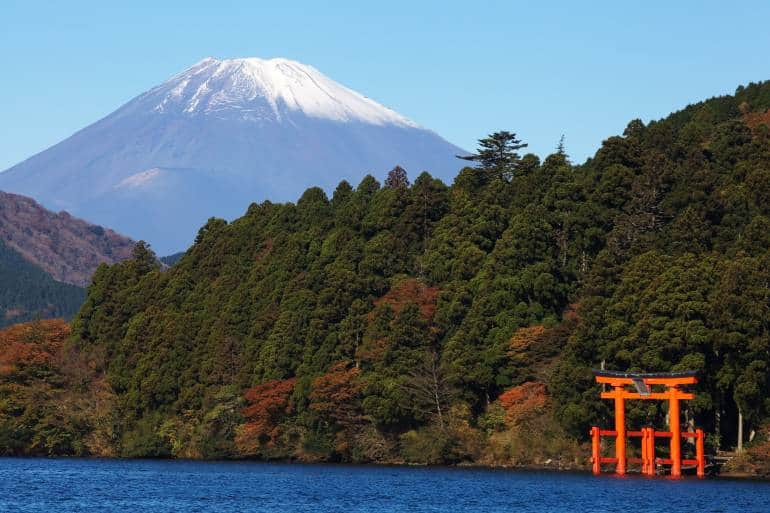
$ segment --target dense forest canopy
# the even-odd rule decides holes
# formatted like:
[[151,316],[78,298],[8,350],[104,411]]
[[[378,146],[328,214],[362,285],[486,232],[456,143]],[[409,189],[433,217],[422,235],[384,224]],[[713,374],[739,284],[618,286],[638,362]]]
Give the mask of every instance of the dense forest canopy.
[[78,310],[85,297],[85,290],[78,286],[60,282],[55,280],[41,268],[26,260],[17,252],[0,240],[0,282],[3,286],[0,290],[0,327],[33,319],[37,317],[59,317],[72,318]]
[[[759,429],[770,413],[770,311],[770,83],[761,83],[691,106],[658,122],[631,121],[622,136],[608,138],[593,158],[581,165],[571,164],[563,143],[546,159],[515,153],[522,145],[515,135],[502,131],[481,142],[477,167],[465,167],[449,187],[423,171],[411,181],[403,169],[395,168],[382,185],[370,175],[355,186],[342,181],[329,198],[322,189],[309,188],[295,204],[252,204],[244,216],[230,223],[212,218],[200,231],[194,244],[174,266],[164,271],[148,247],[138,244],[132,260],[99,268],[72,328],[71,350],[92,356],[94,379],[104,375],[114,395],[107,438],[115,454],[141,456],[302,458],[310,460],[516,463],[535,457],[579,458],[589,425],[609,420],[592,379],[591,368],[652,371],[697,369],[702,379],[684,415],[711,433],[711,448],[735,446],[739,411],[750,431]],[[665,425],[665,411],[653,404],[638,404],[629,411],[629,423]],[[485,152],[509,141],[508,152]],[[92,438],[107,428],[90,425]]]

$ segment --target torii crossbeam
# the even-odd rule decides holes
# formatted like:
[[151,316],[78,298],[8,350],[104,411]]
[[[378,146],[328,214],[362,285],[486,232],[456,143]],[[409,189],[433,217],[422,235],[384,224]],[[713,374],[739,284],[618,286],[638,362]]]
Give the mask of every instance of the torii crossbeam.
[[[635,373],[600,370],[593,370],[597,383],[610,385],[613,390],[601,392],[602,399],[614,399],[615,431],[602,430],[597,427],[592,427],[592,465],[594,474],[601,473],[601,463],[616,463],[616,474],[625,475],[628,462],[640,462],[643,475],[654,475],[657,464],[669,464],[671,468],[670,475],[676,477],[681,476],[682,463],[696,465],[698,477],[703,477],[705,468],[704,443],[704,433],[700,428],[691,433],[681,431],[680,410],[679,401],[693,399],[694,394],[681,391],[679,387],[698,383],[695,371],[660,373]],[[639,431],[627,431],[625,424],[625,403],[626,399],[653,400],[665,400],[669,402],[669,432],[656,431],[649,426]],[[642,459],[629,459],[626,455],[626,437],[642,437]],[[600,452],[601,436],[615,436],[616,458],[602,458]],[[681,438],[695,438],[696,450],[696,460],[681,460]],[[655,458],[655,439],[659,437],[670,438],[670,459]],[[655,391],[652,387],[666,386],[664,391]],[[627,386],[633,386],[635,391],[628,390]]]

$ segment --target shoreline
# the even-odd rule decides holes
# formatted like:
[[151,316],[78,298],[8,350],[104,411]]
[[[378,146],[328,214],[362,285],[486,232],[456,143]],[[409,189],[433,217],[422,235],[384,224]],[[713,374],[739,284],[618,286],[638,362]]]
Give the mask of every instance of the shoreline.
[[[151,457],[144,458],[134,457],[49,455],[1,455],[0,459],[16,459],[20,460],[31,459],[115,461],[124,461],[139,462],[143,461],[193,463],[246,463],[268,465],[286,465],[353,467],[423,469],[428,470],[470,470],[498,472],[560,473],[592,476],[590,466],[581,466],[559,467],[547,464],[491,465],[468,463],[429,465],[431,464],[397,463],[366,463],[319,461],[304,461],[297,459],[279,459],[231,458],[212,459],[194,458]],[[693,474],[683,475],[680,480],[686,481],[695,480],[715,480],[753,481],[770,483],[770,477],[744,472],[720,472],[708,474],[703,478],[699,479]],[[595,478],[641,478],[647,480],[663,479],[672,480],[668,475],[658,475],[654,477],[644,476],[638,472],[629,472],[624,476],[620,477],[611,472],[604,472]]]

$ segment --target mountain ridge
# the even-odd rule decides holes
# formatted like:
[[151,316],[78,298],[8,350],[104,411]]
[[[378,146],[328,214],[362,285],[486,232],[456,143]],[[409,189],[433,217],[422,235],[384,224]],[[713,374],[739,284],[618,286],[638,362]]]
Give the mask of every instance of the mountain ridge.
[[84,287],[90,282],[91,276],[100,263],[113,264],[130,257],[134,242],[108,228],[90,224],[63,211],[57,213],[49,211],[30,198],[20,195],[0,191],[0,240],[30,263],[40,268],[57,281]]
[[55,145],[0,173],[0,189],[33,197],[48,208],[67,211],[91,222],[108,226],[135,239],[146,239],[162,255],[186,249],[199,227],[211,216],[232,219],[243,214],[252,201],[295,201],[306,187],[320,186],[329,192],[343,179],[355,184],[367,173],[383,173],[398,164],[415,174],[425,169],[443,179],[451,179],[458,166],[454,155],[464,151],[389,109],[329,79],[311,67],[283,59],[263,60],[256,59],[224,60],[206,59],[122,105],[115,111]]

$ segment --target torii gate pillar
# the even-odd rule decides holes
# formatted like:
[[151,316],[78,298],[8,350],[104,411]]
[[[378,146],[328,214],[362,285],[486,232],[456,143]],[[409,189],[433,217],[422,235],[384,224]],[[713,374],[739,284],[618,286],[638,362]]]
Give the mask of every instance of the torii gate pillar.
[[623,475],[626,473],[627,462],[626,455],[626,439],[625,416],[625,402],[623,394],[624,388],[621,386],[615,386],[613,390],[614,398],[615,425],[616,439],[615,444],[617,464],[616,465],[616,474]]
[[676,386],[669,388],[670,399],[669,397],[669,429],[671,433],[670,448],[670,457],[672,464],[670,474],[673,478],[681,476],[681,421],[680,416],[679,391]]

